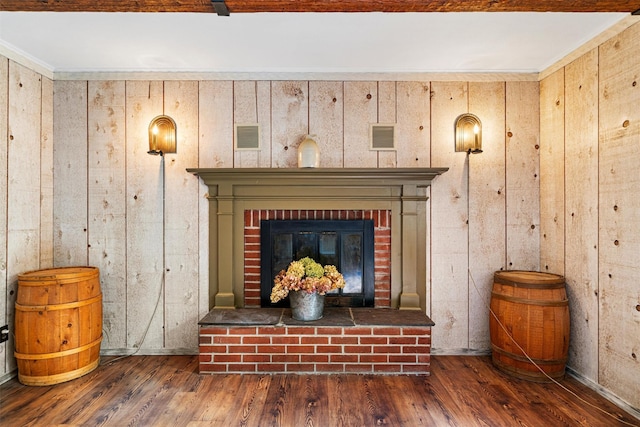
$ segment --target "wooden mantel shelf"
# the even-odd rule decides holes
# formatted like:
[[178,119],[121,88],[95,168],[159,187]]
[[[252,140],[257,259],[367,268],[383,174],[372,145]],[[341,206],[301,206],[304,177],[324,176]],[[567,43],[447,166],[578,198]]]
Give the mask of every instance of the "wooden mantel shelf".
[[208,185],[231,181],[238,184],[261,185],[267,185],[272,186],[281,183],[300,185],[345,186],[343,185],[358,186],[402,185],[407,184],[421,186],[428,186],[433,179],[449,169],[444,167],[436,168],[190,168],[186,171],[197,175]]
[[425,287],[426,277],[425,263],[419,260],[426,252],[426,214],[427,188],[435,178],[449,169],[442,168],[190,168],[186,171],[197,176],[208,186],[209,216],[209,260],[210,308],[234,308],[243,306],[244,278],[244,213],[251,210],[287,209],[302,210],[389,210],[392,225],[391,246],[391,300],[393,308],[425,310],[425,297],[422,291]]

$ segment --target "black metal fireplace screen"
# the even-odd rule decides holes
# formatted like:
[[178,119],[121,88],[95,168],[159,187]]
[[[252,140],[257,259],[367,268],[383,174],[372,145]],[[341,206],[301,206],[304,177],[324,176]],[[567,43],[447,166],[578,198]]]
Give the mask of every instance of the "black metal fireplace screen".
[[286,269],[291,261],[300,259],[307,256],[324,265],[329,264],[335,265],[345,278],[346,287],[327,294],[325,304],[329,306],[373,307],[375,290],[374,281],[374,229],[372,220],[261,220],[261,307],[288,306],[288,298],[274,305],[269,301],[275,275],[281,270]]

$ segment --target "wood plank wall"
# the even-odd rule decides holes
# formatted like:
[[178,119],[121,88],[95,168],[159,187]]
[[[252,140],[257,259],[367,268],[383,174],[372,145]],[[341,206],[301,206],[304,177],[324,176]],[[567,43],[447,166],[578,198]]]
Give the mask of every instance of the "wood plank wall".
[[[15,300],[18,274],[31,270],[52,267],[53,260],[53,82],[19,64],[0,56],[0,224],[0,301],[0,326],[7,324],[13,329]],[[0,344],[0,378],[16,369],[16,362],[13,356],[14,342],[11,338],[6,344]]]
[[571,311],[571,336],[569,366],[586,377],[610,390],[636,408],[640,407],[640,267],[640,112],[640,25],[636,24],[541,81],[541,206],[542,228],[541,257],[543,269],[566,275]]

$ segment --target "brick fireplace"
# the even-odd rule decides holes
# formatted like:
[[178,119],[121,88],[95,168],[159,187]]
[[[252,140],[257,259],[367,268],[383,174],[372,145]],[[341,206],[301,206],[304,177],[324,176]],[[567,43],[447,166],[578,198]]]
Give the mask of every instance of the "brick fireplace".
[[260,220],[372,220],[374,229],[374,285],[375,307],[391,307],[391,212],[387,210],[265,210],[253,209],[244,212],[244,307],[261,307],[260,294],[261,276],[260,257],[261,253],[260,228]]
[[[429,374],[431,328],[434,324],[424,313],[428,304],[426,244],[428,231],[426,211],[427,189],[433,179],[448,169],[441,168],[350,169],[187,169],[203,180],[209,189],[209,271],[211,312],[200,321],[200,373],[261,373],[284,372],[332,373],[339,372]],[[318,321],[302,322],[292,319],[289,308],[260,308],[260,219],[348,219],[352,218],[374,220],[375,308],[325,308],[325,316]]]

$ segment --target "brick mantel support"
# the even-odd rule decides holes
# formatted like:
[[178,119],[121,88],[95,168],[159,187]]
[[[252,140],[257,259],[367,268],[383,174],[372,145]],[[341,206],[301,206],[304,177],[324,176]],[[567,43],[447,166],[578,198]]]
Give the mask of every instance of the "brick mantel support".
[[210,302],[211,308],[234,308],[243,306],[244,268],[243,238],[244,234],[244,211],[250,209],[386,209],[391,211],[392,223],[402,225],[393,228],[391,242],[392,305],[404,309],[425,309],[425,299],[426,267],[423,261],[426,253],[426,189],[435,177],[445,172],[448,168],[329,168],[305,169],[231,168],[186,169],[191,173],[200,177],[209,189],[209,252]]

